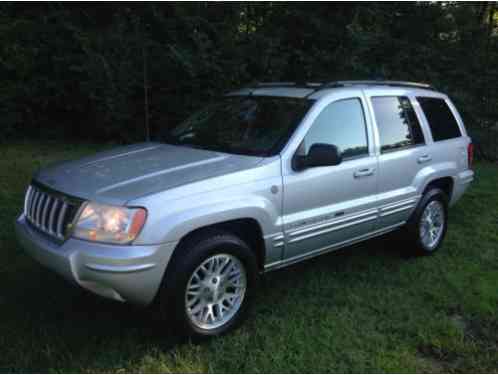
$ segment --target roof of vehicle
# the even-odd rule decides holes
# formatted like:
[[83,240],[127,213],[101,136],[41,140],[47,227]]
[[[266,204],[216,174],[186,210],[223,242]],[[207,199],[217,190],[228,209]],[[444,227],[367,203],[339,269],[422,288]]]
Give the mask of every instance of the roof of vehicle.
[[385,89],[386,91],[394,89],[408,89],[412,90],[430,92],[434,94],[438,92],[431,85],[424,83],[401,81],[371,80],[365,81],[335,81],[323,83],[321,82],[306,82],[302,83],[294,82],[267,82],[259,83],[228,93],[229,96],[245,95],[266,96],[273,96],[299,98],[303,98],[318,99],[327,94],[332,90],[356,88],[357,89]]

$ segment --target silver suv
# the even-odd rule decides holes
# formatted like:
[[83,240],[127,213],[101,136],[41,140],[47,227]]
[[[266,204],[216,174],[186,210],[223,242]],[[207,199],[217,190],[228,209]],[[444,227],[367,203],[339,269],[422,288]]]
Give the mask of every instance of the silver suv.
[[405,231],[407,245],[418,254],[433,254],[440,246],[447,228],[447,209],[459,199],[472,181],[472,145],[457,110],[447,96],[423,84],[387,81],[342,81],[320,84],[266,83],[229,93],[163,134],[159,143],[144,143],[118,148],[76,161],[64,162],[39,170],[26,193],[24,210],[17,220],[16,229],[19,240],[30,255],[74,283],[101,296],[142,305],[157,304],[160,312],[191,336],[213,336],[227,331],[242,321],[252,298],[260,274],[401,228]]

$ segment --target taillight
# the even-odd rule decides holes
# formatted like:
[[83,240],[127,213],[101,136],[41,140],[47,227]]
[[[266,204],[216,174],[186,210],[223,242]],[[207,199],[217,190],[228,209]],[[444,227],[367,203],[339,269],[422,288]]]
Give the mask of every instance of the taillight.
[[468,146],[467,150],[468,158],[468,167],[469,169],[472,168],[473,161],[474,155],[474,148],[473,143],[469,143]]

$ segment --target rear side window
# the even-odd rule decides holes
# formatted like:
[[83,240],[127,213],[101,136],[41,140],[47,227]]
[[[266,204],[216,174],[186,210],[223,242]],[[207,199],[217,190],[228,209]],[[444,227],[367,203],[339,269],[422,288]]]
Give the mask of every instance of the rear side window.
[[430,127],[434,141],[440,141],[459,137],[462,135],[456,120],[444,99],[427,97],[416,97],[426,117]]
[[426,143],[418,120],[409,99],[403,96],[398,97],[394,96],[386,96],[384,97],[373,97],[372,102],[380,139],[382,153]]

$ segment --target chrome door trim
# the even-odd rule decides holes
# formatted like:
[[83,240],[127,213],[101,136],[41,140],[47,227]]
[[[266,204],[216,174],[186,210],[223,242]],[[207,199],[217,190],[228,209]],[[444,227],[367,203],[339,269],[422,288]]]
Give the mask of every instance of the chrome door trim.
[[[372,220],[391,215],[402,211],[414,209],[417,205],[421,195],[415,197],[388,204],[378,208],[366,210],[356,214],[327,221],[303,226],[288,232],[286,244],[299,242],[299,241],[334,231],[343,229]],[[291,258],[270,263],[265,265],[264,272],[284,267],[298,262],[310,258],[371,238],[376,237],[394,230],[405,224],[407,221],[401,221],[390,226],[378,229],[363,235],[338,243],[311,251],[307,253],[297,255]],[[281,236],[274,237],[275,247],[284,245]]]
[[275,262],[265,265],[264,272],[267,272],[282,268],[317,256],[341,249],[341,248],[372,238],[385,234],[394,230],[406,223],[403,221],[382,229],[371,232],[360,236],[355,237],[349,240],[334,244],[334,245],[323,247],[307,253],[298,255],[284,260]]
[[345,217],[324,222],[321,222],[296,229],[288,232],[288,243],[294,243],[317,236],[356,225],[366,222],[376,220],[378,216],[377,209],[371,209]]
[[421,196],[417,195],[415,197],[392,203],[380,207],[379,212],[379,217],[383,217],[407,210],[412,209],[416,206]]

